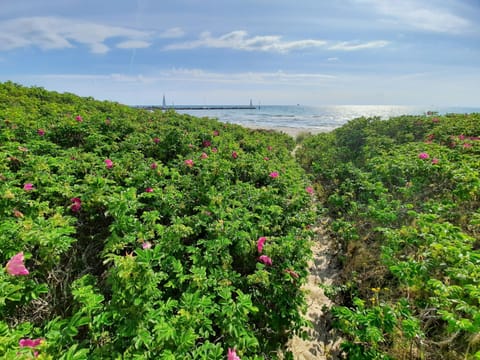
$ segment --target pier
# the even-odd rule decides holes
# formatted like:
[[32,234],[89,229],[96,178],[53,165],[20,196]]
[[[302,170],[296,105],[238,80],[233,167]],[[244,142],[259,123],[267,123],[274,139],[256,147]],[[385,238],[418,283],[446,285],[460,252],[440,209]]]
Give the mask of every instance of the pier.
[[198,105],[187,105],[169,106],[147,105],[142,106],[136,106],[134,107],[147,110],[244,110],[255,109],[258,107],[251,105],[204,105],[206,106]]

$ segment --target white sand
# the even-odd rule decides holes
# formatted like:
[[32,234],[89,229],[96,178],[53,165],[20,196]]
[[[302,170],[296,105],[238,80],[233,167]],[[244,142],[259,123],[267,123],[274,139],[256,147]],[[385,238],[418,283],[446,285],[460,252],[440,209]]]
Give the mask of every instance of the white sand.
[[258,129],[278,131],[279,132],[284,133],[290,136],[295,138],[300,134],[305,133],[316,134],[329,131],[331,131],[327,129],[309,128],[282,127],[266,126],[246,125],[242,124],[242,126],[252,129]]

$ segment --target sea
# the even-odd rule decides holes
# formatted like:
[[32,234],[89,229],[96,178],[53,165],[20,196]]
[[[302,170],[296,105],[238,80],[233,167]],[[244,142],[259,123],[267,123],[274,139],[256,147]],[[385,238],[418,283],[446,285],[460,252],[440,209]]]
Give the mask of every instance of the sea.
[[179,113],[188,114],[198,117],[215,118],[222,122],[238,124],[243,126],[257,128],[278,128],[303,130],[314,133],[330,131],[345,124],[350,120],[361,117],[378,117],[382,119],[404,115],[422,115],[432,111],[441,115],[449,113],[480,113],[480,107],[452,107],[385,105],[348,105],[314,106],[293,105],[273,106],[264,105],[249,109],[218,109],[206,110],[202,109],[184,110],[175,110]]

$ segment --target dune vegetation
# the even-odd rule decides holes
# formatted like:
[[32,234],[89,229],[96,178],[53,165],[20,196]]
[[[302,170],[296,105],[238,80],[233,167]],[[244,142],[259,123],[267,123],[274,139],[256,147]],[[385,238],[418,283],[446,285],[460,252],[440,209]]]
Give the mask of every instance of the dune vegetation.
[[128,359],[222,359],[226,358],[261,359],[273,357],[291,335],[300,331],[305,299],[300,287],[306,276],[306,264],[310,254],[311,224],[315,217],[307,175],[289,154],[295,144],[293,138],[269,131],[255,131],[206,119],[162,111],[148,112],[113,103],[6,83],[0,85],[0,262],[4,268],[0,273],[0,355],[7,359]]
[[[360,117],[329,133],[302,137],[294,153],[296,143],[290,136],[272,131],[248,129],[210,119],[177,114],[173,111],[150,111],[7,82],[0,84],[0,357],[6,359],[278,359],[290,337],[304,334],[306,301],[302,287],[307,277],[315,223],[326,224],[338,251],[338,283],[324,289],[337,305],[332,308],[333,326],[342,338],[342,355],[349,359],[480,359],[480,114],[406,116],[385,120]],[[294,358],[286,351],[284,358]]]
[[341,347],[350,359],[480,359],[480,114],[451,114],[443,116],[431,113],[424,116],[404,116],[383,121],[375,118],[362,118],[353,120],[330,133],[321,134],[305,139],[302,148],[296,152],[299,163],[314,176],[316,192],[325,209],[325,216],[330,219],[330,233],[338,247],[341,275],[337,285],[326,290],[339,306],[333,308],[334,324],[344,339]]

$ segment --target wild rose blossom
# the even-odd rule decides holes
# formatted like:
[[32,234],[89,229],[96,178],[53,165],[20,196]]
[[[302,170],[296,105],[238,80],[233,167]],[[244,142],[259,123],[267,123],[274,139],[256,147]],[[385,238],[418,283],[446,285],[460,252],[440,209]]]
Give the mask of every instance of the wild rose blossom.
[[258,258],[259,260],[260,261],[266,265],[271,266],[272,266],[272,260],[269,256],[265,255],[262,255]]
[[33,348],[39,345],[40,345],[43,340],[44,339],[38,338],[36,339],[20,339],[19,344],[20,347],[26,347]]
[[71,207],[70,206],[72,212],[79,212],[81,209],[81,199],[77,197],[71,199],[72,204]]
[[208,154],[207,154],[204,152],[203,152],[200,157],[201,159],[205,159],[208,158]]
[[309,186],[308,185],[305,189],[307,193],[311,194],[311,196],[314,192],[314,191],[313,187]]
[[153,162],[150,166],[151,169],[156,169],[158,166],[156,162]]
[[155,190],[151,187],[147,187],[145,190],[145,192],[150,193],[151,193]]
[[152,248],[152,244],[150,242],[146,241],[142,243],[142,249],[147,250]]
[[75,118],[77,122],[83,122],[83,120],[82,116],[78,115],[79,116],[75,116],[77,117]]
[[432,164],[434,164],[434,165],[439,163],[439,159],[437,158],[433,158],[432,160]]
[[25,183],[23,189],[26,191],[30,191],[34,189],[34,185],[31,183]]
[[220,134],[218,130],[214,130],[213,133],[214,136],[219,136],[219,134]]
[[427,159],[429,158],[429,154],[424,152],[423,152],[419,154],[418,157],[420,159]]
[[211,142],[208,140],[204,140],[202,143],[203,147],[209,147],[211,146]]
[[217,153],[218,151],[219,150],[215,147],[211,148],[211,150],[213,153]]
[[158,137],[155,137],[153,140],[154,143],[157,144],[161,141],[160,140]]
[[232,152],[232,157],[233,159],[237,159],[238,157],[238,153],[235,151]]
[[10,275],[15,276],[21,276],[28,275],[29,273],[24,264],[24,256],[23,252],[20,252],[15,255],[7,262],[6,266],[6,270]]
[[276,171],[271,172],[269,175],[271,178],[277,178],[279,177],[279,173]]
[[184,161],[184,164],[189,167],[193,167],[194,165],[194,161],[192,159],[188,159]]
[[41,129],[39,129],[38,128],[37,133],[39,136],[44,136],[45,134],[45,130]]
[[110,169],[113,167],[113,161],[109,159],[107,159],[103,162],[105,162],[107,168]]
[[[43,340],[44,339],[37,338],[39,339],[20,339],[19,344],[20,347],[23,348],[25,347],[34,349],[39,345],[40,345]],[[33,354],[35,358],[38,357],[38,351],[34,350]]]
[[228,348],[227,359],[228,360],[241,360],[239,356],[236,353],[235,349]]
[[266,237],[262,237],[264,236],[260,237],[257,241],[257,247],[258,253],[261,253],[263,249],[263,247],[266,241]]

